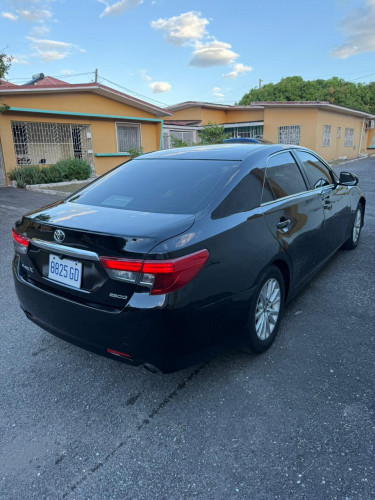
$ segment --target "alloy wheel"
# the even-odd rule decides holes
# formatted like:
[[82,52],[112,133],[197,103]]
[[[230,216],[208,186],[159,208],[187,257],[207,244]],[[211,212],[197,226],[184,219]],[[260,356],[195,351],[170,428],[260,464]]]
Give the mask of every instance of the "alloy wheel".
[[362,213],[360,208],[358,208],[356,214],[353,229],[353,235],[352,235],[354,244],[355,243],[357,243],[360,234],[362,222]]
[[257,301],[255,313],[255,327],[258,338],[263,341],[268,339],[272,333],[277,323],[280,311],[281,301],[281,292],[279,283],[275,278],[271,278],[266,281],[261,290]]

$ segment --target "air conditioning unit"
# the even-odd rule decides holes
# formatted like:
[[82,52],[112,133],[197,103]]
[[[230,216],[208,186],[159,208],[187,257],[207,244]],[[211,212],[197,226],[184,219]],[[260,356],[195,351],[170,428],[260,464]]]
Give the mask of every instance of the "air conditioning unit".
[[366,123],[366,129],[374,129],[375,127],[375,120],[368,120]]

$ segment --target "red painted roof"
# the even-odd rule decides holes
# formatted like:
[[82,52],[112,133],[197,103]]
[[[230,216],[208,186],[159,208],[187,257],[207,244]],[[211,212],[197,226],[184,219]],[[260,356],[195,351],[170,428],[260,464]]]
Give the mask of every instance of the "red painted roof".
[[16,87],[18,86],[10,82],[5,81],[7,80],[0,79],[0,85],[3,87]]
[[57,79],[56,78],[47,76],[40,80],[34,83],[33,86],[43,86],[48,85],[48,86],[52,85],[54,86],[67,85],[71,85],[61,80]]

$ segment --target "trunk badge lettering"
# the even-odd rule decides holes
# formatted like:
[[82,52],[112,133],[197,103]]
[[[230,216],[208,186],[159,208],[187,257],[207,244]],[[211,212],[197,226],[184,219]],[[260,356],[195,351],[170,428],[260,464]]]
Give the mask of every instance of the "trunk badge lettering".
[[65,233],[63,231],[58,229],[59,230],[55,230],[54,234],[54,238],[56,242],[61,243],[64,241],[65,237]]
[[113,293],[109,293],[109,296],[113,298],[121,299],[126,300],[128,297],[126,295],[122,295]]

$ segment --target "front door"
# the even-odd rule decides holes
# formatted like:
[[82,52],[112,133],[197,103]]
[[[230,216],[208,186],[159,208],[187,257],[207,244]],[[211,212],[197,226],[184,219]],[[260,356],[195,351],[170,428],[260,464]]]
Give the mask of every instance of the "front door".
[[292,264],[294,285],[298,285],[304,279],[319,265],[324,258],[324,253],[322,247],[322,241],[324,217],[323,209],[317,193],[308,189],[304,178],[299,167],[290,152],[282,152],[271,156],[267,163],[265,184],[262,201],[266,222],[270,230],[289,256]]
[[349,188],[345,186],[338,185],[335,176],[328,166],[323,163],[319,158],[307,151],[297,151],[296,154],[301,163],[310,184],[310,188],[316,191],[319,195],[324,212],[324,243],[326,256],[328,256],[340,247],[344,242],[346,237],[350,215],[350,203],[348,202]]

